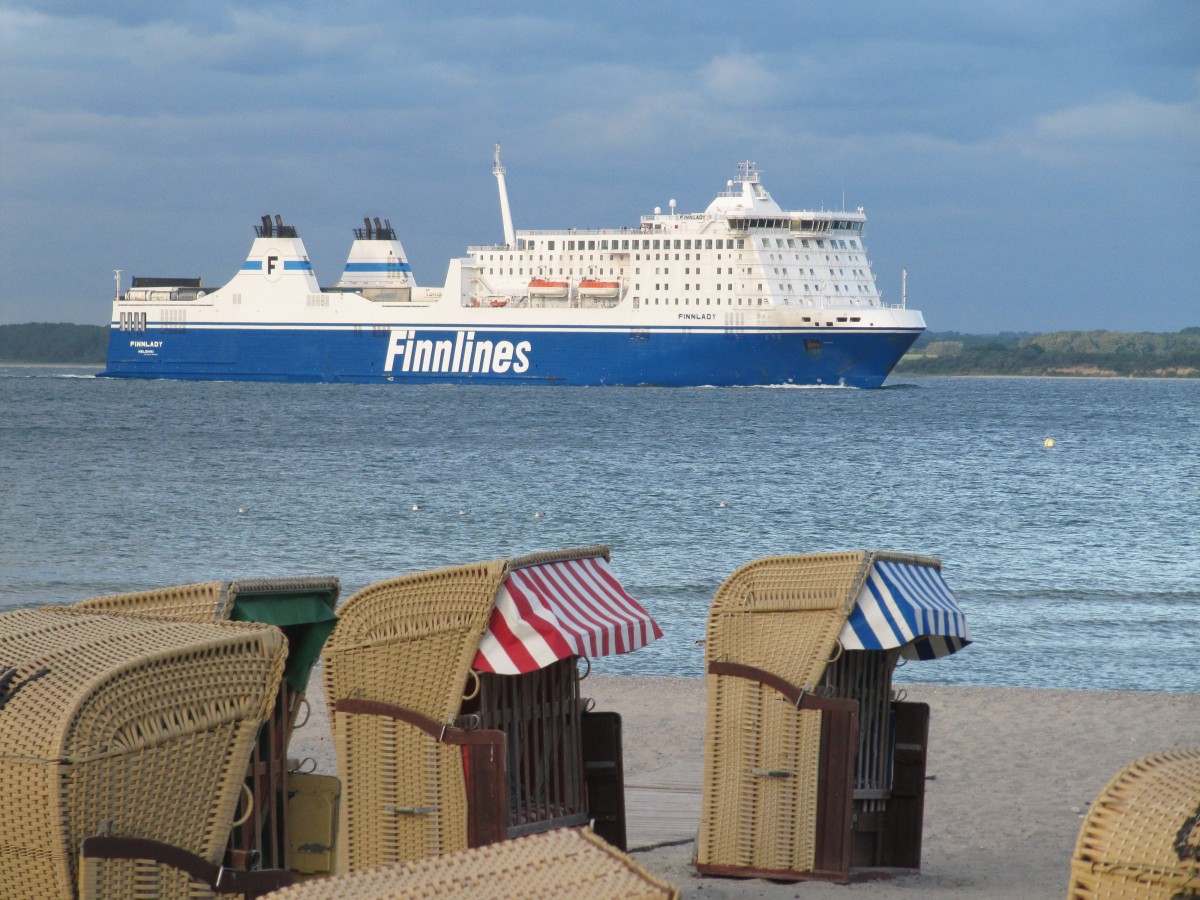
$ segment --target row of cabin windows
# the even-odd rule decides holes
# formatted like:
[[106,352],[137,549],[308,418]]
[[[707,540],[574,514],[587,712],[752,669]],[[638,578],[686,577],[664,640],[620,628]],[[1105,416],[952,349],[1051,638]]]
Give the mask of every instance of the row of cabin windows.
[[[715,239],[678,239],[610,239],[572,240],[563,241],[563,249],[570,251],[605,250],[697,249],[744,249],[745,238]],[[861,249],[856,239],[827,239],[831,249]],[[796,248],[796,239],[761,238],[760,247],[770,247],[772,239],[776,247]],[[545,240],[543,250],[556,251],[557,240]],[[812,243],[819,249],[826,249],[826,239],[813,239]],[[523,243],[527,250],[537,249],[537,241],[527,240]],[[801,248],[810,248],[810,239],[799,239]]]
[[[531,276],[540,277],[554,274],[554,270],[541,267],[535,269],[531,267],[530,272]],[[591,277],[599,277],[605,274],[603,269],[597,270],[589,266],[586,272],[581,269],[579,274]],[[509,267],[507,275],[524,276],[524,267],[515,269]],[[561,266],[556,274],[561,275],[572,275],[576,274],[574,267],[570,267],[565,271]],[[503,267],[498,270],[494,267],[489,267],[487,274],[505,276]],[[620,274],[610,267],[607,274],[614,277]]]
[[[727,305],[755,305],[761,306],[766,304],[765,298],[757,298],[757,301],[747,298],[744,303],[742,298],[738,298],[735,303],[734,299],[730,298]],[[646,298],[645,305],[672,305],[672,300],[655,298]],[[714,298],[706,298],[702,304],[700,298],[695,298],[694,305],[722,305],[722,298],[716,298],[714,304]],[[690,298],[683,298],[681,303],[681,298],[674,298],[673,305],[693,305]],[[635,302],[640,300],[635,296]]]
[[[790,273],[785,269],[774,268],[774,275],[785,277]],[[833,289],[838,292],[844,290],[848,293],[852,289],[847,285],[839,286],[835,284]],[[656,268],[655,274],[669,274],[669,267]],[[557,274],[561,276],[565,274],[571,275],[575,273],[573,268],[565,272],[560,267]],[[588,271],[588,275],[601,276],[605,273],[601,270],[597,272]],[[858,285],[857,288],[860,293],[868,292],[865,285]],[[553,269],[549,272],[538,270],[537,275],[553,274]],[[608,272],[608,276],[614,276],[618,274],[614,269],[610,268]],[[494,267],[487,270],[491,276],[497,273]],[[524,268],[519,268],[515,273],[524,276]],[[807,283],[804,287],[804,292],[809,292],[812,288]],[[746,268],[743,273],[747,275],[752,274],[752,269]],[[685,267],[684,274],[691,274],[691,267]],[[810,277],[815,277],[815,271],[810,268],[809,273]],[[722,267],[717,267],[717,275],[722,274]],[[641,275],[640,268],[635,268],[635,274]],[[513,276],[514,270],[510,267],[508,274]],[[792,290],[791,285],[785,285],[785,290]],[[854,274],[862,274],[860,270],[854,270]],[[729,267],[729,274],[733,274],[732,267]],[[733,286],[729,284],[728,290],[732,290]],[[843,276],[845,270],[839,270]],[[689,285],[685,285],[685,290],[689,289]],[[701,274],[698,267],[696,274]],[[500,275],[505,274],[501,268]],[[830,275],[835,274],[831,268]],[[530,274],[534,274],[532,268]],[[821,290],[818,286],[815,290]],[[655,289],[659,290],[658,284]]]
[[[745,238],[732,239],[613,239],[573,240],[563,241],[563,249],[569,251],[674,249],[679,250],[744,249]],[[771,248],[773,239],[776,248],[797,248],[796,239],[762,238],[759,245],[763,248]],[[829,249],[861,249],[858,240],[828,239]],[[814,244],[816,249],[826,249],[826,239],[800,239],[800,248],[809,249]],[[557,241],[547,240],[543,249],[547,251],[555,251]],[[525,247],[529,250],[537,249],[537,241],[527,241]],[[495,258],[489,254],[489,259]]]
[[[796,239],[762,238],[760,244],[761,248],[797,248]],[[828,249],[851,249],[856,250],[861,248],[857,240],[853,239],[828,239]],[[816,249],[826,249],[826,239],[815,239],[811,241],[807,239],[799,239],[800,249],[810,249],[814,244]]]
[[[785,269],[775,268],[774,273],[778,276],[788,277],[789,272]],[[655,274],[669,274],[670,270],[669,267],[656,267]],[[866,286],[859,284],[858,289],[859,293],[867,292]],[[751,268],[746,268],[743,273],[747,275],[753,274]],[[684,274],[691,274],[691,267],[685,267]],[[809,276],[815,278],[815,270],[809,269]],[[850,292],[849,284],[841,286],[846,292]],[[640,268],[635,268],[635,274],[640,276],[641,272]],[[803,289],[807,292],[810,290],[810,286],[806,284]],[[785,285],[787,292],[792,290],[791,285]],[[839,286],[834,284],[834,290],[840,292]],[[717,272],[718,275],[722,274],[722,270],[719,266]],[[728,274],[733,274],[733,270],[730,266]],[[700,269],[697,268],[696,274],[701,274]],[[689,286],[685,284],[684,290],[688,290]],[[834,274],[832,269],[830,271],[831,276]],[[660,290],[657,284],[655,290]],[[732,290],[732,284],[727,289]],[[717,289],[720,289],[720,285],[717,285]],[[818,286],[817,291],[821,290]]]
[[[790,273],[785,269],[774,268],[774,275],[785,277]],[[833,287],[836,292],[844,291],[849,293],[851,289],[847,284],[839,287],[836,283]],[[553,270],[547,271],[539,269],[536,273],[531,268],[531,275],[536,274],[542,276],[554,274]],[[557,272],[559,276],[575,274],[573,268],[565,271],[560,267]],[[655,274],[669,274],[669,267],[663,267],[661,271],[658,267]],[[588,275],[593,276],[600,276],[604,275],[603,269],[596,273],[589,270]],[[856,287],[860,293],[868,292],[866,286],[861,284]],[[611,267],[608,271],[608,276],[615,276],[619,274]],[[524,268],[518,268],[515,273],[520,276],[524,276]],[[489,275],[495,275],[497,270],[493,267],[488,270]],[[744,274],[750,275],[753,271],[749,268],[745,268]],[[691,268],[686,266],[684,274],[691,274]],[[815,271],[810,268],[809,273],[810,277],[815,277]],[[810,291],[810,285],[806,284],[804,288],[805,293]],[[509,268],[508,275],[514,275],[514,269]],[[641,274],[640,268],[635,268],[635,274]],[[791,285],[786,285],[785,290],[792,291]],[[717,274],[722,274],[722,268],[718,267]],[[855,274],[862,274],[860,270],[853,270]],[[499,275],[505,275],[502,268]],[[728,290],[732,290],[733,286],[729,284]],[[732,266],[728,274],[733,274]],[[839,270],[843,276],[845,270]],[[835,274],[831,268],[830,275]],[[696,274],[701,274],[698,268]],[[690,289],[685,284],[685,290]],[[659,290],[658,284],[655,289]]]
[[[564,250],[600,250],[701,249],[744,249],[745,238],[730,239],[629,239],[567,240],[562,242]],[[543,248],[548,251],[555,251],[557,243],[555,240],[546,240]],[[537,241],[527,241],[526,245],[530,249],[536,249]]]
[[[803,293],[820,293],[823,289],[822,285],[803,284]],[[851,293],[851,286],[834,284],[832,286],[835,293]],[[669,291],[671,286],[667,283],[655,283],[654,288],[655,292]],[[718,290],[724,289],[730,291],[734,291],[734,284],[723,285],[717,284],[714,288]],[[793,293],[793,285],[785,284],[780,286],[784,293]],[[865,285],[857,285],[858,293],[870,293]],[[688,283],[682,288],[686,291],[693,287]],[[640,284],[634,284],[634,291],[640,290]],[[696,289],[701,289],[701,284],[695,284]],[[762,285],[758,284],[758,290],[762,291]]]

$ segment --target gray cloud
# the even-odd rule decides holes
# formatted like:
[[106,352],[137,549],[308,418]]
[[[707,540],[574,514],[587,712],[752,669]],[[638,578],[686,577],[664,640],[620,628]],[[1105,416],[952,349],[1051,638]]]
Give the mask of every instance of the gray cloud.
[[[236,270],[260,214],[279,212],[299,227],[323,281],[337,277],[353,226],[363,214],[388,215],[400,230],[420,281],[434,283],[465,245],[499,238],[490,145],[503,142],[517,227],[625,225],[674,196],[682,209],[703,208],[743,157],[756,158],[774,195],[785,207],[866,205],[869,245],[879,279],[894,299],[902,265],[932,328],[980,331],[1007,329],[1180,327],[1200,323],[1187,288],[1200,274],[1194,251],[1200,127],[1200,8],[1189,2],[1156,3],[862,4],[847,8],[771,2],[736,11],[671,3],[533,4],[492,16],[451,5],[350,3],[116,3],[92,15],[67,2],[7,2],[0,16],[0,321],[107,321],[112,269],[198,274],[219,283]],[[1152,232],[1132,264],[1124,244]]]

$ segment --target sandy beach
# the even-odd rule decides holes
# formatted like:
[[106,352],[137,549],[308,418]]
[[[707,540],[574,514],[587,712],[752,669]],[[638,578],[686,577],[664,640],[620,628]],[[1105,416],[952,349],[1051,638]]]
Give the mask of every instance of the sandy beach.
[[[622,713],[630,850],[643,867],[679,886],[686,896],[713,898],[868,897],[925,897],[1037,898],[1065,896],[1070,858],[1083,814],[1090,803],[1122,766],[1140,756],[1166,748],[1200,745],[1200,694],[1082,691],[905,685],[909,699],[929,703],[931,712],[922,868],[918,874],[845,886],[816,883],[783,884],[754,879],[722,879],[696,876],[689,865],[698,818],[705,703],[703,679],[593,676],[581,684],[582,694],[595,699],[597,708]],[[291,756],[315,758],[318,772],[336,775],[336,763],[321,691],[315,678],[309,694],[313,713],[293,738]]]

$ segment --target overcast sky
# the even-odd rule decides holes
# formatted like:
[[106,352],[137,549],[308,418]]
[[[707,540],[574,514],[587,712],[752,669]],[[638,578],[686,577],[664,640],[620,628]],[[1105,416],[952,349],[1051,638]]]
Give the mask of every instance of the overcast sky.
[[701,211],[746,158],[758,162],[765,185],[784,209],[866,207],[866,245],[886,301],[899,302],[901,269],[908,267],[909,304],[923,310],[930,329],[981,333],[1083,329],[1170,331],[1200,324],[1200,2],[1193,0],[818,3],[527,2],[500,6],[363,0],[242,3],[200,0],[0,0],[0,323],[37,321],[108,322],[116,267],[131,275],[185,275],[219,286],[238,270],[264,212],[297,226],[322,284],[335,283],[362,215],[391,218],[421,285],[442,284],[448,258],[503,237],[491,157],[500,141],[516,228],[621,227],[675,198],[680,212]]

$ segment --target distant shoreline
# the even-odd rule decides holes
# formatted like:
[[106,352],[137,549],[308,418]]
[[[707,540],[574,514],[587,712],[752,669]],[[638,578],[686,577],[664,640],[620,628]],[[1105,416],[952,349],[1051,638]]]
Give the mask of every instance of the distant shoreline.
[[1037,373],[1021,374],[957,373],[912,373],[893,370],[888,377],[889,383],[899,378],[912,379],[942,378],[985,379],[1011,379],[1072,380],[1076,381],[1093,380],[1131,380],[1188,382],[1197,380],[1198,376],[1156,375],[1132,375],[1110,374],[1104,375],[1092,374],[1084,375]]

